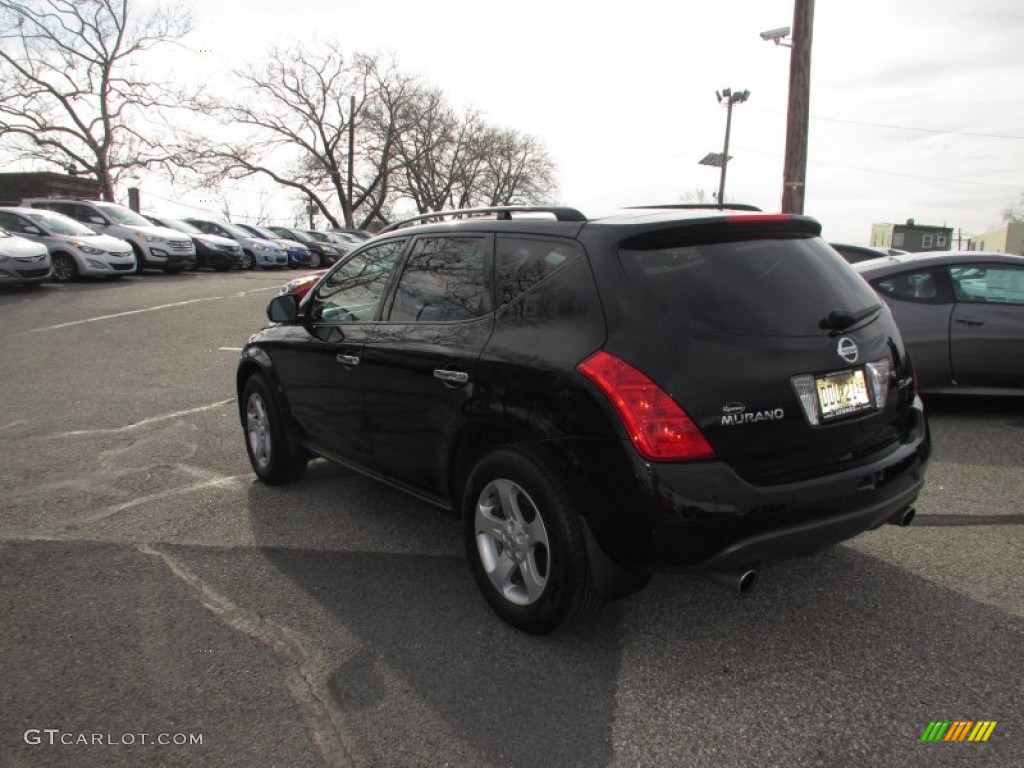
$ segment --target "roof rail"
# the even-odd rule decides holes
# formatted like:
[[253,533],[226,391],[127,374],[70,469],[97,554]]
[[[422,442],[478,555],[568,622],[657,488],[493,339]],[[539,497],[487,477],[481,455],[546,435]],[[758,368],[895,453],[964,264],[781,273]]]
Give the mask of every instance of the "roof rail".
[[628,206],[627,209],[707,209],[750,211],[755,211],[759,212],[763,209],[753,205],[737,203],[672,203],[672,204]]
[[512,220],[512,213],[551,213],[559,222],[587,222],[587,217],[575,208],[555,206],[500,206],[430,212],[412,217],[387,225],[377,233],[380,234],[414,224],[415,222],[432,223],[440,222],[448,218],[469,218],[488,215],[494,215],[499,220]]

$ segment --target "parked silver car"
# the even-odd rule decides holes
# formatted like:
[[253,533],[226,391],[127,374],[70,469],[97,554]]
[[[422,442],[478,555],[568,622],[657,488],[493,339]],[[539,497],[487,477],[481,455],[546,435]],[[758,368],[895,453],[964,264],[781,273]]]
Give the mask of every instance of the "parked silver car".
[[136,266],[136,259],[131,246],[128,242],[108,235],[99,234],[82,224],[64,215],[42,209],[12,207],[0,208],[0,227],[27,239],[40,243],[48,249],[53,266],[53,278],[58,281],[72,281],[85,276],[110,278],[114,279],[133,272]]
[[141,273],[146,268],[160,269],[168,273],[175,273],[196,266],[195,249],[191,239],[174,230],[154,226],[147,220],[127,207],[104,201],[57,198],[27,198],[22,201],[22,206],[48,210],[63,214],[83,224],[96,232],[125,240],[131,245],[136,257],[136,270]]
[[21,285],[27,287],[33,287],[49,279],[51,274],[51,262],[46,247],[0,228],[0,285]]
[[879,258],[853,265],[889,306],[914,363],[918,389],[925,393],[943,394],[1024,395],[1024,256],[1001,253],[969,252],[931,252]]

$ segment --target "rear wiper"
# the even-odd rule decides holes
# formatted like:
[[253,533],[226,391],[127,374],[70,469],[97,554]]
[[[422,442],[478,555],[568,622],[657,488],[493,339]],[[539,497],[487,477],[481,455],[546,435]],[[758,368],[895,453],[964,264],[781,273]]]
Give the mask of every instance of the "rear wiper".
[[823,329],[841,331],[854,325],[868,318],[881,310],[881,304],[875,304],[854,313],[850,313],[842,310],[832,310],[818,325]]

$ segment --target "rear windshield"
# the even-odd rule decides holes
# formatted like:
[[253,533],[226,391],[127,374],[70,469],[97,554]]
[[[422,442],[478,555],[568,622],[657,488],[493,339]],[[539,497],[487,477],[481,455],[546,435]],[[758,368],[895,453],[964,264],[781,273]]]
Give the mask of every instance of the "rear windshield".
[[830,313],[858,316],[879,304],[878,297],[862,278],[819,238],[762,239],[637,250],[620,249],[620,260],[631,281],[639,287],[644,305],[659,313],[669,327],[694,327],[738,335],[779,336],[811,335],[819,332]]

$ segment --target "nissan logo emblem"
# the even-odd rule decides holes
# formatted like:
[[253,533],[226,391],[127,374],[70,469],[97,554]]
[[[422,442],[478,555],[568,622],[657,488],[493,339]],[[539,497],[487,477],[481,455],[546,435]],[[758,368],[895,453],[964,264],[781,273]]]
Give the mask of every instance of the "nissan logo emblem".
[[853,363],[857,360],[859,352],[856,344],[850,337],[844,337],[838,340],[837,349],[837,354],[844,360],[849,363]]

